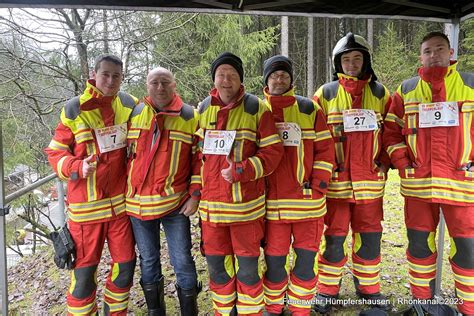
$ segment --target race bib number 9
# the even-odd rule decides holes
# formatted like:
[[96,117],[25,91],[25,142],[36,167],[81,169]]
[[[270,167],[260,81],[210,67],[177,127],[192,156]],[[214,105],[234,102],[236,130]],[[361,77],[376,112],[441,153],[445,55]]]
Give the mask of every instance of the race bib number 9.
[[343,116],[344,132],[366,131],[370,131],[378,129],[377,118],[376,114],[373,110],[361,109],[352,109],[343,111]]
[[439,102],[431,103],[419,104],[419,128],[426,128],[446,126],[459,126],[459,110],[456,102],[452,102]]
[[204,141],[203,149],[203,153],[213,155],[229,155],[236,135],[236,131],[216,130],[206,130]]
[[301,129],[298,124],[295,123],[279,122],[276,125],[280,138],[282,141],[284,146],[299,146],[301,141]]
[[99,148],[100,153],[104,153],[112,151],[118,149],[123,148],[127,146],[127,123],[121,124],[107,127],[94,129]]

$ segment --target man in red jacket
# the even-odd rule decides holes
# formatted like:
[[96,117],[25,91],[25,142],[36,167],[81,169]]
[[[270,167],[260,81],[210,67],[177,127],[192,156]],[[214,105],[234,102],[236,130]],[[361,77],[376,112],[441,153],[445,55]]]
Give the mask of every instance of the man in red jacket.
[[[414,298],[421,299],[432,299],[434,294],[437,253],[435,243],[436,228],[438,224],[440,207],[445,218],[451,241],[450,261],[454,276],[457,302],[459,311],[465,315],[474,315],[474,169],[473,165],[474,155],[472,140],[474,136],[472,121],[474,106],[474,75],[470,73],[461,73],[456,70],[457,62],[450,60],[453,54],[447,36],[439,32],[431,32],[423,38],[420,51],[420,59],[422,66],[418,70],[418,75],[403,82],[392,97],[393,101],[385,120],[384,144],[393,164],[399,171],[401,182],[401,193],[405,198],[405,220],[409,245],[406,253],[409,266],[409,276],[411,291]],[[437,304],[420,304],[427,313],[448,315],[444,307]]]
[[123,65],[121,60],[113,55],[102,55],[96,60],[95,67],[82,95],[69,100],[62,110],[60,120],[54,136],[45,152],[51,165],[60,179],[67,180],[68,220],[69,229],[76,248],[76,260],[67,297],[68,315],[92,315],[97,313],[96,294],[97,283],[96,272],[106,239],[112,259],[111,267],[105,288],[104,311],[106,315],[126,315],[130,288],[132,284],[135,262],[134,240],[130,221],[125,211],[127,123],[136,102],[135,98],[119,90],[123,77]]
[[198,154],[201,159],[194,169],[190,192],[194,196],[200,196],[199,208],[202,225],[202,240],[210,277],[210,290],[216,316],[234,314],[261,315],[263,307],[263,285],[259,268],[260,242],[263,237],[263,218],[265,214],[265,181],[264,177],[274,171],[282,157],[283,149],[271,113],[262,101],[255,96],[244,92],[243,79],[243,68],[241,59],[233,54],[226,52],[217,57],[212,64],[211,73],[215,88],[211,90],[210,95],[201,103],[198,135],[200,145]]
[[[288,296],[288,306],[293,315],[310,315],[311,305],[305,302],[310,302],[316,293],[317,273],[317,255],[324,225],[323,219],[326,212],[326,192],[335,162],[334,142],[326,124],[324,114],[319,106],[312,100],[295,94],[293,84],[293,72],[292,61],[285,56],[277,55],[264,61],[265,100],[272,113],[285,149],[284,156],[277,169],[267,177],[267,206],[265,234],[265,257],[267,268],[264,277],[265,308],[270,315],[281,315],[284,307],[284,297]],[[292,245],[296,259],[291,268],[288,268],[290,244]],[[289,277],[286,269],[290,270]]]
[[191,174],[192,157],[195,150],[194,135],[198,125],[198,114],[192,106],[184,103],[176,92],[176,80],[169,70],[159,67],[150,71],[147,77],[147,89],[148,95],[134,110],[130,118],[129,143],[129,164],[126,203],[127,214],[131,216],[132,225],[140,256],[141,278],[140,283],[143,289],[148,309],[148,315],[166,315],[164,296],[164,279],[161,266],[160,225],[164,227],[169,254],[177,279],[177,290],[182,316],[198,316],[196,299],[199,291],[195,265],[191,252],[190,216],[197,211],[198,197],[191,198],[188,190]]

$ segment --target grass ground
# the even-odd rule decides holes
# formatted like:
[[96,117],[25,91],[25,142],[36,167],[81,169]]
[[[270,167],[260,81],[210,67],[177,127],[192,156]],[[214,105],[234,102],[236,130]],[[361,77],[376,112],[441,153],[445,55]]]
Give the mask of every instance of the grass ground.
[[[30,258],[26,258],[22,264],[10,270],[9,275],[10,310],[12,315],[43,315],[48,314],[52,315],[65,314],[65,294],[69,281],[69,274],[64,271],[58,271],[52,262],[52,252]],[[391,301],[394,307],[394,312],[402,309],[406,304],[405,300],[410,299],[405,252],[407,244],[403,212],[403,200],[399,193],[399,180],[396,172],[391,171],[387,182],[384,206],[384,233],[382,239],[382,262],[381,281],[382,291]],[[201,315],[212,315],[212,306],[208,288],[208,279],[205,259],[199,254],[199,231],[196,218],[194,218],[192,235],[194,240],[193,251],[198,271],[199,277],[203,284],[203,292],[199,295],[198,302]],[[166,243],[164,243],[162,255],[163,269],[166,280],[166,301],[168,315],[179,315],[179,307],[174,286],[175,278],[167,252]],[[454,297],[453,279],[447,258],[449,253],[449,240],[446,232],[441,295],[445,298]],[[140,269],[136,269],[134,285],[131,292],[130,315],[146,315],[143,297],[138,281]],[[345,267],[340,296],[341,300],[356,299],[350,268],[350,260]],[[349,305],[336,307],[330,315],[356,315],[367,306]],[[101,264],[98,275],[102,285],[108,270],[108,265]],[[102,288],[99,284],[98,299],[102,296]]]

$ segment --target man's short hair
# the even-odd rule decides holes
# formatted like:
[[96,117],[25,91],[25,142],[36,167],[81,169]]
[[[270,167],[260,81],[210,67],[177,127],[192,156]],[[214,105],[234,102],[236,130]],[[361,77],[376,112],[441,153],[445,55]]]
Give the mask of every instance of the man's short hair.
[[120,66],[122,71],[123,69],[123,63],[121,59],[117,56],[112,54],[101,54],[96,58],[95,63],[94,69],[96,73],[99,70],[101,62],[105,61],[114,63],[115,64]]
[[425,35],[422,40],[420,44],[420,45],[429,40],[432,38],[436,37],[440,37],[444,39],[447,43],[449,48],[450,46],[451,48],[449,38],[448,39],[447,35],[441,32],[435,31],[434,31]]

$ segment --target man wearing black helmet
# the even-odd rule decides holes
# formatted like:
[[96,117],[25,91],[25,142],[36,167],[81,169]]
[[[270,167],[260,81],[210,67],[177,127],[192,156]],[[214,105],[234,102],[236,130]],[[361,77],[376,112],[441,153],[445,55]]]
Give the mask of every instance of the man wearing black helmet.
[[357,296],[369,300],[371,304],[385,309],[389,307],[384,296],[380,294],[380,243],[382,232],[381,222],[383,218],[382,201],[387,170],[390,163],[388,156],[382,149],[381,142],[383,119],[390,103],[389,91],[378,82],[371,65],[370,47],[363,37],[349,33],[336,43],[333,51],[334,81],[324,85],[315,92],[314,99],[321,107],[327,118],[327,122],[335,142],[336,158],[337,167],[333,173],[327,193],[327,213],[325,219],[324,241],[319,258],[319,281],[315,309],[323,314],[330,310],[332,300],[338,297],[344,265],[347,261],[346,240],[350,225],[353,233],[352,256],[352,270]]

